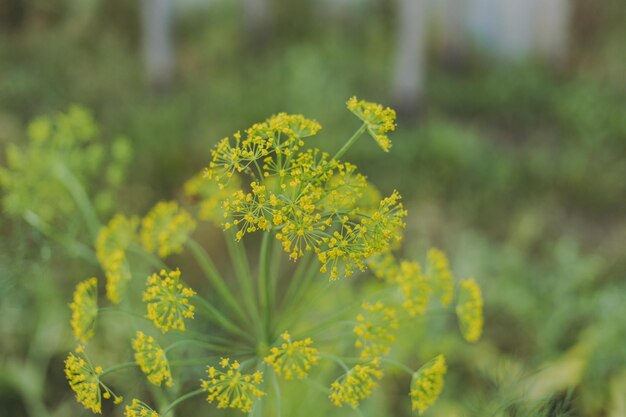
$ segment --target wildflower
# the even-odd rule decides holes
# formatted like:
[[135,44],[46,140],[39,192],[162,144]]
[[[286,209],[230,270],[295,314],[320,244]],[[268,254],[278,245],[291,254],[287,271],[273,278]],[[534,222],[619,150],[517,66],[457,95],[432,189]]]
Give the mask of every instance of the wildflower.
[[224,205],[225,215],[232,219],[223,226],[228,229],[232,226],[238,226],[239,229],[236,234],[236,238],[239,240],[247,233],[251,233],[260,230],[269,230],[271,225],[272,211],[270,200],[265,186],[252,181],[251,185],[252,193],[245,193],[239,190],[234,193],[230,199],[224,201]]
[[396,279],[399,273],[399,266],[394,255],[390,252],[382,252],[384,253],[371,257],[368,261],[368,265],[376,277],[384,280],[389,283],[395,282]]
[[85,344],[94,335],[94,331],[98,310],[97,285],[97,278],[91,278],[76,285],[73,297],[73,301],[69,305],[72,312],[71,323],[75,339]]
[[410,393],[412,409],[417,411],[421,416],[427,408],[434,403],[439,396],[444,386],[444,377],[447,370],[444,355],[439,355],[420,368],[417,372],[413,374]]
[[153,337],[147,335],[140,331],[137,331],[136,338],[132,340],[132,347],[134,351],[134,356],[140,368],[150,382],[158,386],[164,381],[168,387],[172,385],[172,377],[168,361],[165,352],[154,339]]
[[167,272],[161,269],[160,275],[152,274],[147,280],[147,287],[143,295],[143,300],[147,302],[147,316],[164,334],[169,330],[185,330],[184,318],[193,319],[194,315],[194,306],[189,304],[189,298],[196,294],[192,289],[185,287],[180,281],[180,270]]
[[388,250],[393,242],[400,242],[402,238],[402,230],[405,226],[403,219],[408,213],[403,207],[400,194],[395,190],[390,196],[385,198],[380,201],[378,209],[373,212],[370,216],[365,216],[361,221],[364,231],[365,239],[370,253],[375,254]]
[[159,414],[146,404],[138,399],[132,399],[131,405],[126,405],[124,415],[126,417],[159,417]]
[[[75,392],[77,401],[92,412],[101,414],[101,402],[102,398],[108,399],[113,397],[115,404],[119,404],[123,398],[115,395],[106,385],[101,382],[100,377],[103,371],[100,366],[93,367],[89,361],[84,357],[74,355],[74,353],[70,353],[65,362],[65,374],[71,388]],[[77,353],[82,353],[82,347],[78,346]]]
[[201,387],[208,392],[207,402],[212,403],[216,400],[218,408],[231,408],[238,409],[246,413],[251,411],[254,398],[259,398],[266,394],[257,387],[263,380],[262,373],[258,371],[251,374],[244,374],[239,371],[241,365],[236,361],[230,362],[229,358],[221,358],[220,365],[225,371],[218,370],[210,365],[207,369],[208,380],[201,380]]
[[190,215],[175,202],[159,202],[154,207],[144,218],[142,222],[141,239],[143,246],[147,251],[152,252],[156,250],[159,256],[163,258],[173,253],[182,251],[182,247],[197,225]]
[[434,248],[429,250],[427,255],[428,265],[428,272],[430,281],[434,288],[435,293],[438,294],[440,302],[444,305],[448,305],[452,302],[453,292],[453,277],[449,267],[446,255],[440,250]]
[[395,341],[395,330],[397,330],[399,325],[396,315],[396,311],[393,308],[387,307],[379,301],[374,304],[364,303],[362,305],[363,312],[358,314],[357,319],[358,325],[354,327],[354,332],[358,338],[355,344],[356,348],[361,350],[360,359],[365,361],[388,354],[390,347],[389,345]]
[[347,108],[360,119],[363,121],[367,128],[368,133],[374,138],[383,151],[388,152],[391,147],[391,142],[386,133],[395,130],[395,122],[396,114],[394,110],[390,108],[384,108],[381,105],[360,100],[355,97],[351,97],[347,103]]
[[415,262],[402,261],[400,265],[400,271],[397,277],[397,282],[404,296],[405,300],[402,305],[407,311],[411,317],[423,314],[426,310],[432,289],[426,277],[423,273],[419,264]]
[[214,182],[206,178],[206,173],[200,173],[187,181],[184,185],[184,189],[185,195],[195,201],[199,201],[198,217],[202,220],[208,220],[220,226],[225,216],[225,212],[222,206],[222,202],[230,197],[240,186],[240,177],[236,175],[233,176],[227,187],[220,187]]
[[129,268],[126,257],[126,250],[137,238],[137,230],[139,222],[138,218],[134,217],[128,218],[121,214],[116,214],[105,227],[102,227],[96,240],[96,255],[100,264],[104,271],[107,279],[106,288],[107,297],[112,303],[120,303],[122,293],[127,283],[131,278],[130,268]]
[[347,404],[355,408],[359,406],[360,401],[370,396],[376,386],[383,375],[383,371],[380,368],[380,361],[376,359],[367,364],[357,364],[345,374],[336,380],[331,385],[331,393],[329,397],[332,403],[338,407]]
[[272,347],[269,355],[264,358],[265,363],[271,365],[277,375],[282,376],[287,380],[291,380],[295,376],[301,379],[306,378],[311,368],[318,363],[319,357],[319,353],[317,349],[312,347],[312,339],[308,338],[301,340],[292,341],[289,332],[284,332],[281,336],[282,342],[279,347]]
[[483,321],[483,303],[481,290],[475,279],[471,278],[460,282],[458,299],[456,308],[456,312],[459,322],[462,334],[467,341],[472,343],[478,341],[482,333]]

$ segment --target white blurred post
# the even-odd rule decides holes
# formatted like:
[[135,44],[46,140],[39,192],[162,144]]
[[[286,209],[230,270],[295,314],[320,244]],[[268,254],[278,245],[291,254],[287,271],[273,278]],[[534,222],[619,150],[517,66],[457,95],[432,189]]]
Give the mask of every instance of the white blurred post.
[[540,7],[537,7],[535,19],[537,27],[535,32],[536,40],[536,46],[539,53],[543,58],[554,65],[559,65],[563,64],[568,54],[571,6],[569,0],[543,0]]
[[162,91],[167,90],[173,81],[174,73],[174,58],[172,34],[172,22],[173,18],[172,5],[170,0],[142,0],[141,6],[142,22],[142,42],[143,56],[147,77],[151,87],[157,91]]
[[397,0],[396,7],[396,25],[397,29],[396,38],[394,66],[392,84],[392,97],[394,104],[400,115],[407,117],[416,114],[423,104],[425,69],[425,16],[424,0]]
[[244,29],[246,34],[248,45],[253,50],[263,47],[270,37],[272,22],[271,5],[270,0],[242,0]]

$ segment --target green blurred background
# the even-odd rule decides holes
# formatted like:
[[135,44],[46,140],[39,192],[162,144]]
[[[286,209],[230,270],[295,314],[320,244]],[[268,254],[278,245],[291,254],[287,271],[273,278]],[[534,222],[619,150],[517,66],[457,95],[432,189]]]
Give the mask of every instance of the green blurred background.
[[[135,154],[117,200],[119,211],[142,213],[159,199],[179,196],[183,182],[207,164],[210,147],[221,138],[279,111],[305,114],[325,126],[317,140],[321,149],[333,151],[358,127],[343,105],[353,95],[395,107],[400,115],[391,153],[383,155],[374,144],[362,140],[347,156],[384,191],[400,190],[409,209],[404,254],[419,260],[432,244],[446,250],[458,275],[475,274],[483,288],[485,300],[485,337],[476,347],[458,347],[458,356],[451,360],[447,388],[431,415],[521,415],[626,416],[626,7],[623,0],[588,1],[397,0],[188,0],[184,1],[66,0],[2,0],[0,7],[0,164],[5,165],[7,145],[26,146],[26,123],[36,116],[61,112],[76,103],[92,110],[105,140],[124,134],[132,144]],[[0,215],[0,415],[22,417],[82,415],[62,377],[62,361],[71,344],[66,304],[75,283],[98,270],[82,264],[20,220]],[[389,406],[388,416],[404,414]]]

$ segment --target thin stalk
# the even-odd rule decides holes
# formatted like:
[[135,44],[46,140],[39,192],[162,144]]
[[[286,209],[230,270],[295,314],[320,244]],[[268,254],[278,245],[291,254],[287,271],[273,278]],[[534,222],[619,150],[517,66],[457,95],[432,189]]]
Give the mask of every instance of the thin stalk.
[[138,366],[138,363],[135,361],[131,361],[133,362],[128,362],[115,365],[110,367],[106,369],[99,375],[100,377],[105,375],[119,370],[128,368]]
[[234,270],[244,297],[244,302],[249,315],[255,324],[260,335],[261,328],[258,318],[258,308],[254,291],[253,280],[244,246],[242,242],[237,242],[233,232],[226,235],[227,246]]
[[353,135],[343,146],[333,157],[333,160],[339,160],[347,151],[358,139],[366,130],[367,128],[366,124],[364,123]]
[[225,300],[228,305],[238,316],[245,323],[247,320],[244,312],[225,282],[212,260],[204,248],[196,241],[192,239],[188,239],[187,246],[192,252],[196,260],[202,269],[208,279],[215,288],[221,297]]
[[401,369],[406,372],[411,376],[416,372],[404,364],[398,361],[389,358],[381,357],[383,358],[378,358],[383,362],[385,362],[395,366]]
[[164,350],[166,354],[173,349],[186,344],[193,344],[204,347],[204,348],[218,352],[229,352],[232,348],[232,346],[230,347],[222,345],[218,345],[198,340],[192,339],[183,339],[185,340],[180,340],[173,343],[166,348]]
[[314,262],[314,257],[309,251],[299,262],[290,281],[284,296],[282,300],[282,308],[285,308],[286,303],[291,302],[293,297],[299,286],[299,284],[302,279],[309,271],[312,266],[312,262]]
[[269,243],[271,236],[271,232],[265,232],[262,239],[259,258],[259,268],[258,291],[262,312],[265,340],[269,345],[271,336],[270,333],[271,322],[270,311],[271,293],[269,279],[269,262],[270,258]]
[[53,171],[55,176],[65,187],[73,198],[83,217],[90,232],[92,239],[95,240],[99,232],[101,225],[95,210],[88,196],[80,182],[64,164],[56,164]]
[[271,375],[274,388],[276,396],[277,408],[277,417],[282,417],[282,397],[280,387],[275,373],[272,372]]
[[175,400],[167,406],[164,410],[159,413],[159,415],[164,417],[166,415],[177,405],[186,400],[192,398],[201,394],[205,393],[204,389],[200,388],[200,389],[195,390],[188,393],[182,396]]
[[251,341],[255,340],[251,336],[238,326],[231,321],[212,305],[201,297],[195,296],[194,299],[200,301],[200,305],[204,308],[204,310],[208,315],[208,317],[214,319],[215,322],[223,327],[223,329],[232,333],[240,336]]
[[159,269],[170,270],[169,266],[156,256],[152,253],[148,252],[141,246],[137,244],[132,244],[128,246],[127,250],[132,253],[136,254],[140,256],[151,266],[155,268]]

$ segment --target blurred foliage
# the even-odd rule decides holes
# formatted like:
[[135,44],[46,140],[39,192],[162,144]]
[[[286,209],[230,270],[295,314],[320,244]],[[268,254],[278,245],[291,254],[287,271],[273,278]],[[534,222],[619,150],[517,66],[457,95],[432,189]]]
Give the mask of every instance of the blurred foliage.
[[[620,0],[611,0],[599,5],[577,0],[571,58],[566,68],[556,71],[531,62],[501,68],[476,58],[460,70],[446,71],[432,52],[427,91],[428,110],[418,121],[399,124],[390,158],[381,159],[373,142],[351,152],[363,172],[382,177],[382,190],[399,189],[409,202],[409,243],[404,251],[422,254],[432,243],[445,248],[462,271],[475,271],[485,289],[485,340],[454,363],[442,398],[430,415],[546,416],[551,415],[623,416],[626,386],[624,370],[626,238],[626,89],[625,8]],[[177,83],[167,96],[150,94],[140,61],[137,4],[119,0],[104,2],[10,0],[0,12],[0,166],[8,165],[8,148],[24,149],[28,139],[26,122],[40,115],[53,115],[76,103],[93,110],[101,126],[100,139],[128,135],[136,154],[117,200],[132,210],[144,210],[157,199],[170,197],[180,191],[180,185],[206,164],[209,147],[236,128],[284,110],[312,115],[338,136],[321,135],[327,149],[338,149],[337,137],[351,133],[357,126],[343,123],[340,97],[382,98],[387,92],[393,29],[391,6],[373,1],[349,12],[321,15],[310,1],[276,1],[276,31],[266,50],[252,55],[247,51],[238,10],[226,2],[215,2],[200,11],[180,11],[177,20]],[[88,273],[68,260],[68,254],[23,224],[3,217],[0,222],[2,237],[0,256],[0,347],[3,359],[0,369],[0,414],[47,416],[42,406],[66,416],[74,406],[64,385],[44,394],[36,369],[43,367],[52,381],[61,378],[61,352],[67,350],[67,328],[53,323],[60,314],[66,324],[68,312],[64,306],[73,284]],[[374,396],[364,415],[405,413],[393,401],[404,394],[389,390]],[[48,304],[26,309],[38,297],[32,288],[41,288]],[[29,346],[42,346],[47,352],[38,357]],[[429,343],[424,343],[422,357],[430,356]],[[448,350],[461,349],[452,340]]]

